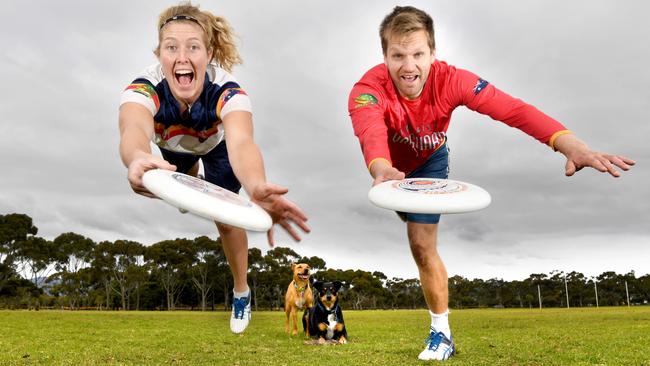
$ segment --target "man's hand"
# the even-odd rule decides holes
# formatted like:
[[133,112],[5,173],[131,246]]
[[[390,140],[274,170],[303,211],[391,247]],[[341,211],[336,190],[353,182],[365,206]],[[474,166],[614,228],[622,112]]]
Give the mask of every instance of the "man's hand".
[[377,185],[383,182],[391,180],[401,180],[405,178],[405,175],[406,174],[391,166],[388,161],[381,159],[371,163],[370,172],[374,179],[373,182],[373,186]]
[[[304,233],[309,233],[311,229],[306,225],[307,217],[297,205],[282,196],[288,192],[288,189],[271,183],[264,183],[257,186],[254,190],[252,196],[252,200],[268,212],[271,217],[274,224],[279,224],[282,228],[288,232],[295,241],[300,241],[301,237],[295,229],[289,224],[292,222],[299,227]],[[270,247],[274,247],[273,226],[267,233],[267,236]]]
[[599,171],[611,174],[614,177],[618,177],[622,174],[615,167],[627,172],[635,163],[635,161],[623,156],[592,151],[585,143],[581,141],[571,134],[565,134],[557,138],[555,142],[555,148],[563,154],[567,159],[565,170],[566,176],[571,176],[584,167],[591,167]]

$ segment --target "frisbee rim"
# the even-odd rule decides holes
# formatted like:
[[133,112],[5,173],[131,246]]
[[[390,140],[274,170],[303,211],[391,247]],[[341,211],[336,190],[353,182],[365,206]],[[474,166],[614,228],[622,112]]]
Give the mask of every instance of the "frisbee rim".
[[[272,225],[271,217],[259,206],[246,198],[207,181],[183,173],[161,169],[152,169],[144,173],[142,178],[143,184],[148,190],[163,201],[172,206],[206,219],[252,231],[268,231]],[[219,194],[236,195],[238,203],[233,203],[218,197],[210,193],[215,191]],[[175,176],[202,185],[207,190],[201,191],[179,181]]]
[[[368,195],[369,201],[378,207],[399,212],[422,214],[450,214],[474,212],[486,208],[491,202],[491,196],[486,190],[477,185],[453,179],[429,178],[407,178],[400,180],[392,180],[380,183],[369,190]],[[452,192],[442,192],[434,190],[426,191],[408,191],[395,187],[405,182],[413,182],[416,181],[424,181],[441,182],[457,184],[460,190]]]

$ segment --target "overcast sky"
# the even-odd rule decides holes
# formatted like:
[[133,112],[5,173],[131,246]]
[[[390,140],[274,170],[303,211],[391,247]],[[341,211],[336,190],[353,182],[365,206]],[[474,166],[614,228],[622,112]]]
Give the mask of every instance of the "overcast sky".
[[[455,111],[448,134],[451,151],[451,178],[479,184],[492,194],[492,205],[480,212],[443,216],[440,226],[439,248],[450,274],[476,278],[524,279],[531,273],[576,270],[592,276],[606,271],[650,273],[650,117],[650,28],[646,20],[650,7],[645,1],[413,1],[408,3],[388,1],[201,1],[201,7],[228,18],[238,35],[244,63],[233,72],[253,101],[256,140],[263,152],[269,181],[290,187],[289,197],[308,213],[313,232],[297,245],[286,235],[278,235],[279,243],[304,255],[324,258],[329,268],[379,270],[390,277],[413,278],[418,274],[409,252],[404,225],[392,212],[374,207],[366,198],[371,182],[347,113],[347,97],[352,86],[367,69],[383,61],[377,26],[394,5],[409,4],[422,8],[434,17],[438,58],[476,73],[499,88],[534,105],[565,124],[593,148],[629,156],[639,164],[619,180],[593,171],[582,171],[570,179],[564,176],[564,158],[521,132],[461,107]],[[0,36],[3,52],[0,61],[1,98],[0,103],[0,215],[15,212],[31,215],[41,237],[52,238],[69,230],[97,240],[131,239],[147,244],[176,237],[217,236],[214,224],[191,215],[183,215],[163,202],[138,196],[130,190],[118,153],[118,107],[121,91],[142,68],[156,61],[152,52],[157,43],[156,18],[170,2],[11,0],[3,4]],[[250,235],[251,247],[268,248],[263,234]]]

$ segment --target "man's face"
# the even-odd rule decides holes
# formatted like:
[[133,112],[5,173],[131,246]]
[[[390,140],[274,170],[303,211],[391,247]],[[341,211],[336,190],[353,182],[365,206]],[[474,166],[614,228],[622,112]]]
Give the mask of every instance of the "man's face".
[[420,30],[407,35],[391,35],[388,40],[384,60],[392,80],[400,95],[408,99],[415,99],[421,94],[435,56],[435,50],[430,49],[426,32],[424,30]]
[[168,82],[173,95],[179,102],[192,103],[199,97],[202,92],[207,64],[210,62],[212,54],[206,49],[202,29],[199,25],[188,22],[173,21],[164,26],[159,51],[159,60],[162,66],[163,72]]

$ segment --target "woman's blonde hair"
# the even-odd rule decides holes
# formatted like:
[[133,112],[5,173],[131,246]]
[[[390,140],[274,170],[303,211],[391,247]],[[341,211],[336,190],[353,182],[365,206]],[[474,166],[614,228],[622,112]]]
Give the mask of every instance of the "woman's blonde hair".
[[176,6],[169,7],[160,14],[158,22],[158,45],[154,51],[157,57],[160,53],[160,43],[162,39],[162,35],[165,25],[171,21],[193,22],[199,25],[203,30],[206,45],[208,52],[212,51],[212,59],[218,63],[226,71],[231,72],[234,65],[243,63],[234,41],[235,36],[231,27],[226,20],[207,11],[203,11],[189,2],[183,2]]

